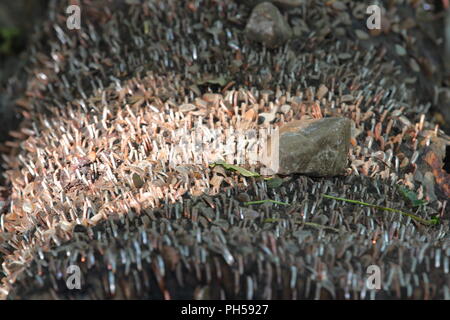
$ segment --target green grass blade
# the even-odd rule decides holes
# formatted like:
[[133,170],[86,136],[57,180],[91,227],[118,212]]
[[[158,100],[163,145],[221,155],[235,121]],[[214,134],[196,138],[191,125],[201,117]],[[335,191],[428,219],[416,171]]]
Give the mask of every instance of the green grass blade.
[[430,225],[435,225],[439,223],[439,219],[435,217],[429,220],[424,219],[416,215],[409,213],[396,209],[385,207],[380,206],[363,202],[362,201],[354,200],[343,198],[336,197],[329,195],[323,195],[323,197],[340,201],[342,201],[350,203],[357,204],[381,210],[393,212],[402,214],[403,215],[407,216],[414,220],[423,224]]
[[289,203],[287,203],[279,201],[268,199],[264,199],[266,200],[260,200],[254,201],[244,202],[244,205],[260,204],[267,203],[272,203],[282,205],[289,205]]

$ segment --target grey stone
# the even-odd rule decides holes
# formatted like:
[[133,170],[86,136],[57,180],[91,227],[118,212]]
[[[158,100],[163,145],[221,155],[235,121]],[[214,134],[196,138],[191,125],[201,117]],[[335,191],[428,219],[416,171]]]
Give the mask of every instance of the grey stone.
[[262,162],[274,172],[280,174],[290,174],[297,173],[315,176],[335,176],[343,173],[347,163],[348,152],[351,134],[351,121],[346,118],[333,117],[329,118],[293,121],[282,126],[279,130],[274,132],[270,138],[267,156]]
[[264,2],[256,6],[253,10],[246,26],[245,31],[247,37],[251,40],[265,44],[267,47],[272,48],[282,45],[292,36],[292,31],[289,25],[276,6],[268,2]]

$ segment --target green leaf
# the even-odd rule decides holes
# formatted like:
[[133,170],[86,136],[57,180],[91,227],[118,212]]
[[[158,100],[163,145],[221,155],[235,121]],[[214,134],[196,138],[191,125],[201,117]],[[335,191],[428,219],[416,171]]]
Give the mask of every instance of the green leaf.
[[285,181],[281,178],[277,177],[272,177],[274,178],[265,179],[268,188],[277,188],[281,186],[283,183]]
[[440,220],[439,216],[435,215],[437,216],[432,217],[430,220],[430,224],[432,224],[436,225],[440,224]]
[[407,188],[400,186],[398,186],[398,189],[401,195],[414,207],[418,207],[427,203],[427,201],[423,200],[419,200],[416,193],[413,191]]
[[257,173],[253,172],[241,167],[234,165],[225,163],[224,161],[218,161],[211,164],[210,165],[211,168],[213,168],[217,165],[221,165],[222,166],[227,170],[231,170],[236,171],[240,174],[245,177],[259,177],[261,176]]

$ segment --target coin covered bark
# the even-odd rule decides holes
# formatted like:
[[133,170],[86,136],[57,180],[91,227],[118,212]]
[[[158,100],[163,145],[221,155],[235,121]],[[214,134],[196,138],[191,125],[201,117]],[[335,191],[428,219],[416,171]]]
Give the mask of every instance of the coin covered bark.
[[[379,40],[392,34],[375,35],[365,32],[361,4],[349,1],[321,2],[299,1],[289,6],[264,4],[264,10],[280,10],[274,16],[292,29],[283,41],[266,47],[260,38],[252,39],[256,26],[248,27],[249,20],[265,25],[253,12],[260,4],[248,4],[243,1],[82,1],[83,22],[80,30],[67,30],[64,3],[51,1],[48,16],[34,36],[26,68],[28,86],[16,102],[24,120],[4,145],[3,160],[6,196],[0,211],[1,297],[11,299],[47,298],[82,299],[234,299],[384,299],[389,298],[450,299],[449,276],[450,243],[448,217],[449,175],[442,167],[449,139],[429,117],[431,105],[420,87],[421,78],[411,65],[414,59],[403,55],[393,60],[390,44]],[[297,120],[344,118],[352,124],[346,168],[338,175],[325,176],[294,173],[267,176],[258,158],[262,130],[276,130]],[[381,288],[375,291],[366,287],[367,268],[373,264],[381,269]],[[81,269],[81,290],[69,290],[66,284],[70,265]],[[393,6],[411,8],[400,1]]]

